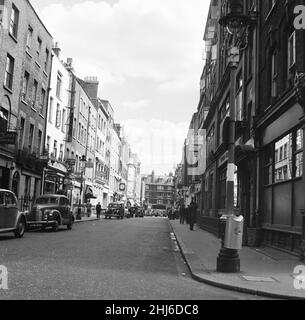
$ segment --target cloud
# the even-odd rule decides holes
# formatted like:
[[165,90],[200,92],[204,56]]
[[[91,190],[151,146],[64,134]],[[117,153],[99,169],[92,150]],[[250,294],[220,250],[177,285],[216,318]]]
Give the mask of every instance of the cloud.
[[170,121],[153,119],[148,121],[132,119],[124,122],[124,127],[130,143],[132,147],[132,151],[137,153],[142,163],[142,167],[141,169],[142,173],[149,173],[153,169],[159,174],[167,174],[171,171],[173,171],[176,165],[182,161],[182,149],[184,140],[187,134],[187,123],[179,123],[177,124]]
[[178,0],[122,0],[113,5],[103,1],[99,2],[87,1],[69,6],[61,4],[51,4],[41,11],[42,17],[56,40],[59,40],[68,55],[75,55],[78,65],[77,69],[85,75],[90,71],[103,78],[105,83],[113,83],[113,79],[125,79],[129,77],[147,78],[161,83],[172,80],[173,74],[180,74],[182,79],[187,75],[196,79],[200,77],[200,70],[198,70],[198,62],[201,56],[202,46],[201,42],[204,24],[202,0],[194,0],[190,1]]
[[122,105],[123,108],[126,108],[132,111],[136,111],[141,110],[148,106],[149,102],[148,100],[142,99],[144,100],[135,101],[131,101],[123,102]]
[[189,122],[198,105],[199,95],[199,81],[203,66],[202,55],[203,42],[202,40],[209,1],[197,0],[148,0],[90,1],[50,0],[51,4],[44,6],[39,5],[41,0],[31,0],[34,6],[39,6],[42,19],[55,39],[61,46],[63,55],[73,58],[75,70],[79,77],[96,76],[100,79],[100,97],[110,101],[115,107],[115,118],[123,123],[128,131],[132,149],[139,154],[142,164],[143,172],[149,172],[153,169],[161,173],[172,171],[175,164],[181,161],[183,141],[186,136]]

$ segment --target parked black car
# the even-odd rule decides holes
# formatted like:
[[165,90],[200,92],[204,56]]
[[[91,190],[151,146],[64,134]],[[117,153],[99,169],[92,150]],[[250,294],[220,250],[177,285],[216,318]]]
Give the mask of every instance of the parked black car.
[[65,196],[61,195],[45,195],[37,198],[33,207],[29,213],[27,217],[27,224],[29,228],[38,227],[45,229],[51,226],[54,232],[58,231],[59,226],[67,226],[67,230],[71,230],[74,222],[74,216],[73,216],[69,199]]

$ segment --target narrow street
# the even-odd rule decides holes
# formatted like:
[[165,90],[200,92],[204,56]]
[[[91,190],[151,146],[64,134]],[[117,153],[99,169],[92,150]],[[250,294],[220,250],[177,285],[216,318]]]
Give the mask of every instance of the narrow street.
[[105,220],[75,224],[72,231],[62,229],[58,233],[35,231],[27,233],[23,239],[17,240],[9,235],[0,235],[0,264],[8,267],[9,277],[9,290],[0,292],[0,299],[25,299],[29,300],[44,299],[58,300],[62,299],[143,300],[188,300],[195,299],[204,300],[227,299],[261,299],[254,296],[227,291],[208,286],[192,280],[182,257],[171,237],[171,228],[168,220],[160,218],[143,218],[145,219]]

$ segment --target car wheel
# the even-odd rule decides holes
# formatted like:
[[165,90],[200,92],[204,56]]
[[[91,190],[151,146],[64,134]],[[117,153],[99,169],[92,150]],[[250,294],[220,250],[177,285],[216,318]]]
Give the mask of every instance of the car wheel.
[[25,232],[26,228],[26,224],[24,220],[20,220],[17,225],[17,228],[14,233],[16,238],[22,238]]
[[59,223],[56,221],[52,228],[53,232],[57,232],[59,228]]

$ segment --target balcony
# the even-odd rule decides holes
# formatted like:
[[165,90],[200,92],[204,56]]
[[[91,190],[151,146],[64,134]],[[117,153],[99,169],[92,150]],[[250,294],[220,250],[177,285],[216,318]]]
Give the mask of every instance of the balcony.
[[46,165],[46,164],[45,160],[41,159],[37,148],[34,148],[32,152],[27,148],[23,148],[22,150],[18,150],[17,154],[16,155],[16,163],[22,167],[28,169],[37,171],[41,172]]

